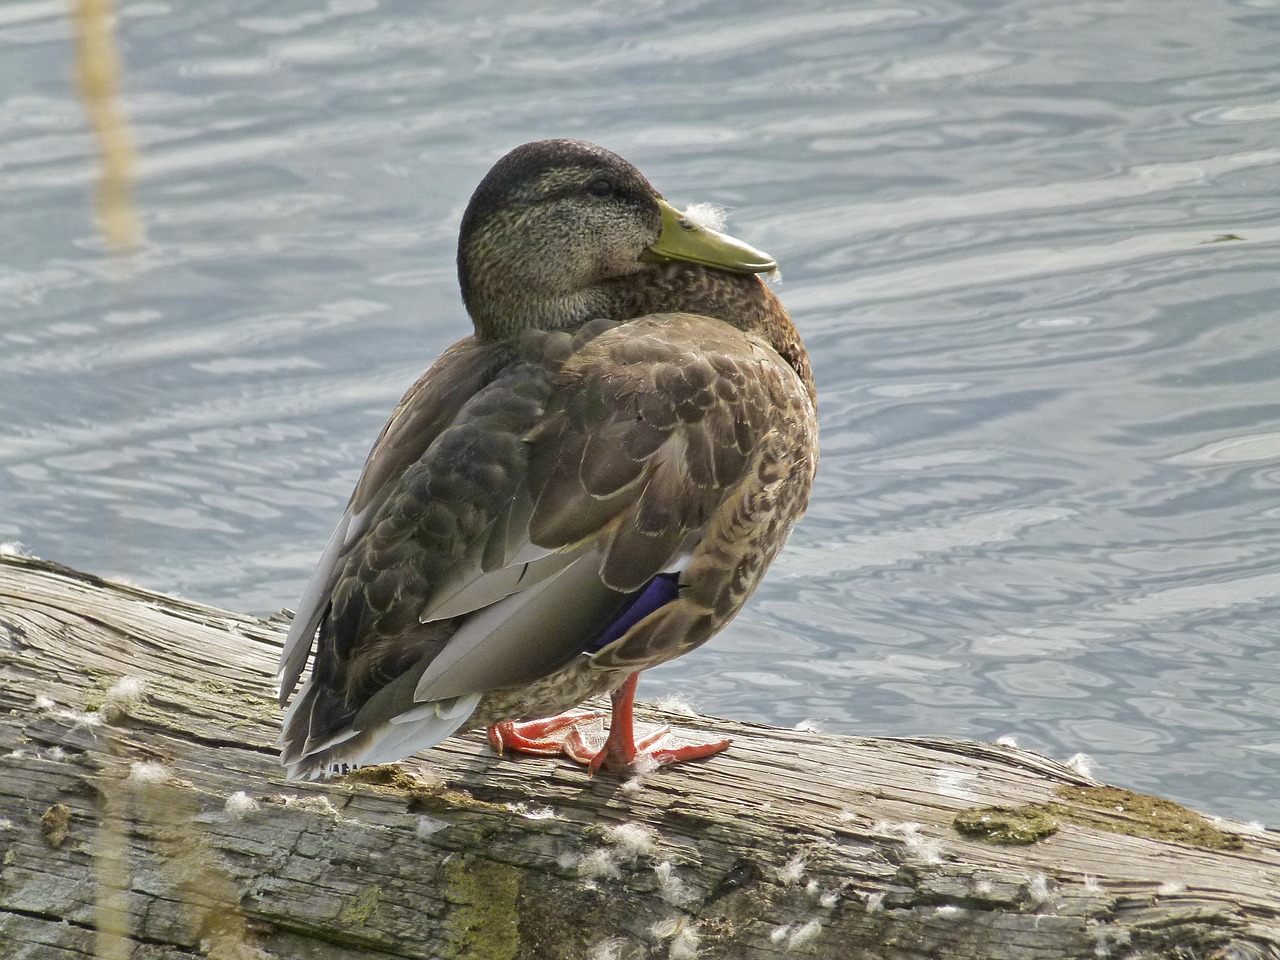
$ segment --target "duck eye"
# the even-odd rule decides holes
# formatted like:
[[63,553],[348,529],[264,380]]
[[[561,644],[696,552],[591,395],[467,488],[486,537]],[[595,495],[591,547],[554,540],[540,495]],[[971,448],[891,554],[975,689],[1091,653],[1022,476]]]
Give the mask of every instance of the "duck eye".
[[585,186],[585,190],[593,196],[602,198],[610,196],[614,193],[614,187],[611,181],[607,177],[601,176],[597,176],[588,181]]

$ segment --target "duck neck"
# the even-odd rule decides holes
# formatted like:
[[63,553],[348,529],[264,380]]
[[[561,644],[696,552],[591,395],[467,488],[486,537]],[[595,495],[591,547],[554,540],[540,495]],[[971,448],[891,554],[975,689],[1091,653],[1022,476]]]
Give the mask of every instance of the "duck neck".
[[574,329],[589,320],[603,315],[592,304],[592,297],[582,291],[556,296],[534,298],[527,296],[504,298],[500,296],[468,299],[464,301],[471,316],[477,337],[482,340],[503,340],[530,329],[545,330]]
[[636,275],[618,279],[603,285],[605,304],[600,304],[592,315],[621,320],[662,312],[684,312],[713,317],[765,340],[798,373],[816,407],[816,395],[809,358],[799,334],[785,309],[767,284],[758,275],[729,273],[681,261],[654,266]]

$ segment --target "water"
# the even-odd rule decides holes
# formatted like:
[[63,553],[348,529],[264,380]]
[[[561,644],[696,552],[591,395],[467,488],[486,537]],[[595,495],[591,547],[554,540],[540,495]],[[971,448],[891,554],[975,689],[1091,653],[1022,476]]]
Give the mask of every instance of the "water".
[[124,2],[120,23],[130,113],[143,158],[137,199],[149,240],[127,263],[106,259],[88,213],[95,157],[69,77],[69,33],[60,3],[33,1],[0,7],[0,536],[52,560],[256,614],[294,604],[381,424],[405,386],[466,327],[452,266],[456,224],[471,189],[497,155],[525,140],[554,135],[592,138],[633,159],[672,200],[726,205],[732,231],[782,261],[781,294],[808,338],[820,386],[824,457],[811,511],[747,612],[710,646],[647,676],[641,695],[681,694],[708,713],[862,734],[1002,736],[1060,758],[1087,752],[1101,778],[1174,797],[1216,813],[1280,824],[1280,272],[1279,3],[915,2],[879,6],[561,2],[520,14],[495,1],[454,12],[401,0]]

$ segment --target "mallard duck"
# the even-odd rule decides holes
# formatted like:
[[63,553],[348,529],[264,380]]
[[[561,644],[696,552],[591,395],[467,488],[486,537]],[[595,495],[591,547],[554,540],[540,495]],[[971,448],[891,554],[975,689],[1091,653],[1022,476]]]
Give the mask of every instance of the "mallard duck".
[[[362,765],[398,761],[464,729],[486,726],[496,748],[568,755],[595,770],[694,759],[724,749],[728,741],[698,742],[662,731],[636,740],[631,717],[637,674],[698,647],[730,622],[757,585],[807,505],[817,461],[815,394],[807,353],[788,315],[759,275],[776,269],[773,259],[741,242],[696,224],[665,201],[635,167],[610,151],[584,141],[548,140],[522,145],[504,156],[480,182],[462,218],[457,263],[462,296],[475,332],[449,348],[405,394],[372,448],[353,495],[300,601],[281,657],[281,706],[287,702],[314,646],[313,670],[283,720],[282,760],[292,778],[316,778]],[[611,723],[604,743],[586,731],[596,714],[571,708],[604,691],[612,694]]]

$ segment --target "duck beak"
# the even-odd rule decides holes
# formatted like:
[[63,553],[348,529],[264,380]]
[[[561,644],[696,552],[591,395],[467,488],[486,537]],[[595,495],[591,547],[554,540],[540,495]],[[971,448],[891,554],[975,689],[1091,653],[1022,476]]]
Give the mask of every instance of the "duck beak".
[[658,199],[662,215],[662,230],[658,240],[647,250],[648,258],[659,261],[687,261],[735,273],[765,273],[777,269],[777,263],[768,255],[732,237],[698,225],[664,200]]

